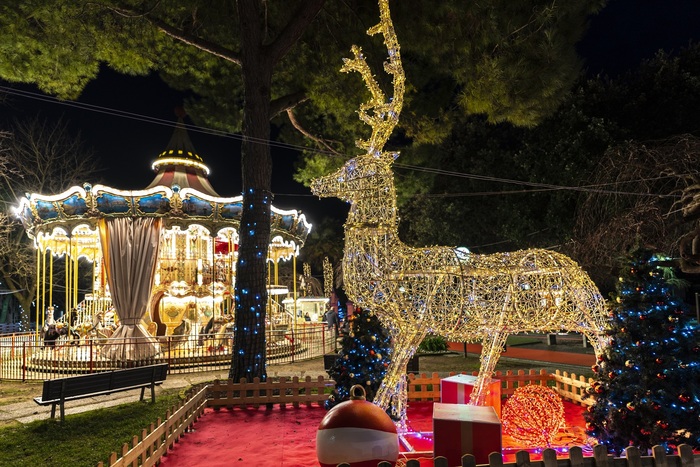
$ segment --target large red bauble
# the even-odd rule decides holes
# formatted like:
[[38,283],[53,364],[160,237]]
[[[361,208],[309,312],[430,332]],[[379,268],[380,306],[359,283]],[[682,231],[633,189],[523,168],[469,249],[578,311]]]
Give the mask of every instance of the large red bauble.
[[[317,457],[321,467],[334,467],[340,463],[346,462],[352,467],[376,467],[380,461],[397,462],[399,451],[398,434],[394,423],[384,410],[372,403],[366,401],[361,397],[342,402],[334,407],[324,416],[317,430],[316,443]],[[352,395],[357,386],[353,386],[350,391]]]

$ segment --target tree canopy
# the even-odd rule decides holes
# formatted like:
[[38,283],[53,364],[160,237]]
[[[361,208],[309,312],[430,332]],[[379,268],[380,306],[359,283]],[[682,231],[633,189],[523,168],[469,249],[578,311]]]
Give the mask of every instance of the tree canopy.
[[[187,111],[196,122],[244,135],[241,166],[244,198],[236,286],[236,321],[231,377],[266,377],[264,336],[266,291],[265,256],[270,231],[269,218],[271,194],[270,121],[279,126],[281,138],[306,145],[311,151],[298,180],[306,180],[341,162],[327,154],[351,154],[353,141],[365,131],[354,114],[366,93],[358,79],[337,72],[352,43],[362,46],[380,64],[387,52],[364,32],[379,19],[376,1],[327,2],[323,0],[291,0],[278,4],[258,0],[220,1],[187,0],[175,3],[127,0],[109,0],[97,3],[87,0],[36,0],[3,6],[0,12],[0,77],[9,81],[35,83],[42,91],[74,100],[89,81],[97,78],[103,65],[125,74],[158,73],[171,87],[192,92]],[[485,114],[490,122],[510,121],[520,125],[531,126],[555,109],[577,77],[580,66],[573,47],[584,31],[587,17],[601,8],[604,1],[565,2],[492,0],[473,4],[452,0],[435,5],[396,1],[392,8],[410,83],[400,136],[408,141],[437,143],[449,135],[464,114]]]

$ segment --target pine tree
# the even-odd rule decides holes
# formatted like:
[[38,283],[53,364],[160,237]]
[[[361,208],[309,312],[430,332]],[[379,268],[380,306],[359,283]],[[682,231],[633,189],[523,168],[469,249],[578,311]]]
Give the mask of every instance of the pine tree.
[[589,390],[596,403],[585,414],[587,433],[606,446],[609,452],[619,455],[629,445],[635,446],[644,452],[656,445],[662,445],[669,453],[679,444],[684,443],[696,447],[700,446],[700,328],[696,320],[691,318],[684,303],[675,294],[675,287],[678,283],[666,258],[647,249],[638,247],[629,254],[627,265],[622,268],[617,286],[608,331],[610,344],[593,367],[595,380]]
[[386,373],[392,351],[390,336],[388,331],[373,313],[357,308],[349,319],[349,330],[342,338],[340,351],[332,367],[328,370],[328,374],[336,383],[335,389],[324,406],[329,409],[341,402],[349,400],[351,387],[359,383],[365,390],[366,400],[372,401]]

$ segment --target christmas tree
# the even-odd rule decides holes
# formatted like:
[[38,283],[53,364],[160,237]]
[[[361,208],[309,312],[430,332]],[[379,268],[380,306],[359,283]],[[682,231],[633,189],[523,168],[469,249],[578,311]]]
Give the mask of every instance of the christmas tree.
[[330,408],[350,398],[350,390],[353,385],[359,384],[366,390],[366,400],[372,401],[385,375],[391,356],[391,344],[389,332],[383,327],[377,317],[365,310],[355,309],[353,315],[349,317],[349,331],[342,337],[340,350],[338,356],[333,365],[328,371],[329,376],[336,382],[336,387],[326,403],[326,408]]
[[631,252],[621,272],[616,292],[613,297],[611,318],[607,332],[611,343],[593,367],[595,380],[589,390],[596,403],[585,414],[587,433],[606,446],[609,452],[618,455],[628,446],[635,446],[644,452],[656,445],[662,445],[669,453],[682,443],[700,447],[700,329],[697,322],[688,314],[686,305],[676,295],[677,280],[674,275],[668,259],[645,248],[638,247]]

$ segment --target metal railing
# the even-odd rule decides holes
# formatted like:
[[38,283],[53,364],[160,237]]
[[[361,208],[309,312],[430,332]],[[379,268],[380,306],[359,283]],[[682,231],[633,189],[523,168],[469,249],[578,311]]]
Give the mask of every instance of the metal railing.
[[[38,333],[24,333],[0,336],[0,380],[46,380],[74,374],[87,373],[166,362],[170,364],[170,373],[194,373],[215,370],[226,370],[230,367],[233,342],[233,333],[217,334],[200,334],[184,336],[166,336],[146,338],[93,338],[73,339],[69,336],[62,336],[54,341],[43,340]],[[282,364],[311,359],[337,350],[336,335],[323,324],[301,326],[291,330],[273,330],[267,332],[267,359],[269,363]]]

